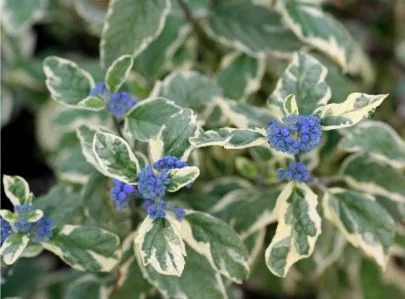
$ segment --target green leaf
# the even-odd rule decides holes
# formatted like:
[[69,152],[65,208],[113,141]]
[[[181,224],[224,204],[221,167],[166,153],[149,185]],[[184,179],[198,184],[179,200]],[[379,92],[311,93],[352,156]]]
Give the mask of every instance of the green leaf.
[[150,98],[150,99],[142,101],[132,110],[126,115],[124,129],[126,134],[140,141],[149,141],[152,137],[156,137],[172,115],[180,111],[182,109],[168,100],[163,98]]
[[134,62],[134,69],[141,74],[151,82],[155,82],[157,78],[160,78],[165,71],[170,68],[170,64],[176,52],[190,33],[191,26],[182,15],[168,15],[163,31],[160,34],[148,47],[146,51],[144,51],[137,56]]
[[41,210],[37,209],[36,209],[29,212],[28,213],[26,217],[26,221],[31,223],[35,223],[36,222],[42,218],[44,214]]
[[140,265],[136,261],[135,257],[131,256],[122,266],[119,270],[121,274],[117,282],[119,288],[112,293],[110,297],[112,299],[129,299],[127,298],[136,299],[142,299],[146,297],[152,290],[152,286],[143,278]]
[[227,149],[240,149],[247,148],[263,144],[267,142],[266,133],[259,129],[242,129],[226,128],[222,128],[217,130],[212,130],[206,131],[195,137],[191,137],[189,140],[192,145],[197,148],[209,146],[221,146]]
[[293,52],[301,47],[301,43],[288,28],[284,26],[278,13],[264,6],[252,4],[252,1],[240,0],[219,1],[215,6],[211,13],[206,25],[207,32],[223,44],[243,51],[250,55],[257,57],[263,53],[268,53],[284,55]]
[[18,34],[19,33],[30,26],[34,22],[41,18],[44,14],[45,7],[47,4],[47,0],[22,0],[18,1],[12,0],[4,0],[4,3],[2,3],[2,24],[7,32],[14,34]]
[[262,79],[265,71],[266,61],[264,57],[257,59],[236,51],[225,56],[221,62],[220,69],[217,75],[217,83],[222,87],[224,96],[228,98],[242,101],[246,101],[249,95],[253,94],[260,88]]
[[43,247],[59,257],[73,268],[80,271],[101,272],[109,272],[116,266],[119,261],[118,251],[119,243],[119,239],[116,235],[112,233],[94,226],[85,226],[65,225],[59,230],[54,230],[52,239],[44,244],[43,242]]
[[366,121],[359,124],[346,132],[344,138],[339,142],[339,147],[350,152],[365,152],[375,159],[387,163],[396,168],[405,168],[405,141],[388,125],[382,122],[376,121]]
[[316,240],[321,232],[321,220],[316,209],[317,203],[317,196],[305,183],[294,183],[292,182],[285,186],[278,198],[275,210],[277,216],[278,224],[276,232],[270,244],[265,251],[265,257],[267,266],[274,275],[281,277],[285,277],[291,266],[300,260],[310,256],[314,249]]
[[370,256],[384,269],[388,259],[389,249],[393,243],[394,235],[394,222],[391,217],[375,200],[372,196],[358,192],[340,188],[330,188],[323,199],[323,208],[326,218],[333,222],[334,224],[351,244],[362,249],[366,254]]
[[345,160],[340,170],[340,175],[349,186],[355,189],[371,194],[384,196],[392,200],[405,203],[405,184],[402,183],[405,181],[405,175],[398,170],[393,168],[389,165],[376,160],[366,155],[360,153],[349,157]]
[[222,95],[222,90],[217,84],[213,82],[207,77],[195,71],[186,71],[184,72],[175,72],[166,77],[162,82],[158,82],[153,89],[151,97],[158,97],[160,96],[168,99],[180,106],[195,109],[201,109],[213,101],[215,97]]
[[102,35],[101,34],[106,14],[106,8],[104,8],[102,2],[95,2],[92,0],[74,0],[73,3],[77,14],[87,22],[90,32],[98,36]]
[[330,57],[342,67],[344,73],[357,74],[361,72],[365,76],[372,77],[373,72],[365,55],[362,51],[359,45],[351,36],[342,24],[335,20],[331,15],[324,13],[316,3],[306,3],[302,1],[292,0],[278,2],[278,9],[282,16],[285,23],[301,40],[318,49]]
[[29,186],[25,179],[19,176],[13,176],[3,175],[3,179],[4,191],[7,197],[11,202],[14,206],[19,205],[27,204],[31,204],[33,195],[30,191]]
[[328,85],[325,81],[328,72],[326,67],[321,64],[320,62],[310,55],[302,52],[299,52],[294,55],[292,60],[278,81],[275,89],[269,98],[267,102],[270,108],[278,112],[276,113],[282,117],[284,115],[283,111],[284,99],[291,94],[295,95],[299,113],[305,115],[312,114],[313,112],[318,106],[327,104],[331,96],[331,91]]
[[179,229],[175,222],[178,220],[170,221],[165,218],[160,218],[153,220],[148,216],[142,223],[138,229],[137,235],[134,242],[135,250],[139,252],[143,266],[151,265],[156,272],[166,275],[170,275],[181,276],[184,268],[185,263],[184,256],[186,256],[185,245],[179,233]]
[[135,57],[147,47],[162,31],[172,3],[168,0],[155,0],[143,1],[123,0],[114,0],[110,2],[108,11],[101,38],[100,47],[100,56],[102,64],[106,67],[113,63],[119,57],[126,54],[131,55]]
[[106,104],[101,98],[90,96],[88,96],[82,100],[76,105],[79,107],[81,107],[87,110],[98,111],[100,111],[104,109],[106,105]]
[[201,255],[197,253],[191,248],[187,247],[187,254],[185,267],[181,277],[164,275],[157,272],[154,269],[151,265],[145,266],[142,265],[141,258],[138,252],[136,254],[139,265],[144,277],[166,298],[175,298],[212,299],[221,299],[228,298],[223,280],[219,273],[215,272]]
[[92,298],[96,299],[97,298],[102,298],[102,283],[96,275],[92,274],[86,274],[79,277],[69,284],[66,288],[64,294],[63,299]]
[[119,90],[121,86],[125,83],[125,81],[129,74],[133,65],[133,57],[130,55],[123,55],[118,58],[111,64],[107,70],[105,78],[105,83],[107,87],[110,91],[114,93]]
[[227,100],[221,99],[217,99],[216,103],[220,108],[222,112],[231,124],[238,128],[252,128],[259,127],[263,128],[267,127],[269,120],[275,118],[275,116],[271,110],[260,107],[253,106],[249,104]]
[[168,172],[169,180],[170,178],[170,183],[168,187],[168,191],[170,192],[174,192],[186,186],[187,186],[196,180],[200,173],[200,171],[198,167],[194,166],[189,166],[177,169],[173,169]]
[[81,198],[85,206],[86,214],[96,222],[99,226],[120,236],[121,237],[128,235],[131,230],[131,214],[129,208],[118,212],[116,207],[111,199],[109,190],[111,189],[111,180],[107,179],[101,174],[95,171],[94,171],[87,182],[82,191]]
[[362,93],[351,93],[344,102],[338,103],[333,103],[321,106],[314,111],[314,114],[318,116],[321,119],[321,123],[323,130],[330,130],[353,126],[365,118],[369,118],[376,108],[382,103],[384,99],[388,97],[388,94],[382,95],[370,95]]
[[[75,63],[66,59],[54,56],[50,56],[44,60],[43,67],[46,77],[46,85],[53,99],[62,104],[69,107],[77,108],[79,103],[86,99],[91,89],[94,85],[94,81],[90,74],[83,70]],[[86,107],[80,106],[84,108]]]
[[17,221],[18,220],[18,216],[14,213],[9,210],[5,209],[1,209],[0,212],[0,216],[5,220],[10,223],[13,223]]
[[174,114],[168,119],[161,132],[157,138],[150,140],[149,145],[151,156],[154,162],[165,155],[179,157],[186,161],[191,152],[192,148],[188,138],[195,136],[197,132],[197,115],[190,109],[183,109]]
[[238,173],[243,177],[249,179],[257,179],[260,175],[260,171],[258,165],[251,160],[247,158],[243,157],[237,157],[235,160],[235,167]]
[[240,205],[236,213],[232,217],[230,221],[233,225],[234,229],[238,232],[242,239],[244,239],[261,229],[274,222],[277,221],[277,216],[275,212],[276,201],[281,191],[271,188],[273,189],[268,189],[257,195],[253,199],[246,202]]
[[108,173],[112,177],[127,183],[130,184],[136,183],[139,170],[140,170],[138,161],[136,158],[127,142],[122,138],[110,133],[99,131],[94,135],[93,146],[93,151],[97,161],[99,163],[100,167],[104,169],[104,173]]
[[74,191],[72,187],[68,185],[64,185],[63,183],[59,183],[53,187],[48,193],[42,196],[35,199],[33,203],[33,207],[42,210],[46,216],[52,219],[53,225],[61,227],[65,224],[76,224],[80,222],[84,217],[83,201],[82,200],[79,193]]
[[180,224],[182,237],[194,250],[203,255],[214,269],[233,281],[240,284],[249,275],[249,267],[247,261],[248,253],[243,243],[233,229],[225,222],[206,213],[188,210],[184,219]]
[[4,261],[7,265],[10,265],[14,263],[20,257],[23,252],[29,241],[29,237],[27,235],[23,234],[12,233],[3,243],[0,249],[0,256],[2,256]]

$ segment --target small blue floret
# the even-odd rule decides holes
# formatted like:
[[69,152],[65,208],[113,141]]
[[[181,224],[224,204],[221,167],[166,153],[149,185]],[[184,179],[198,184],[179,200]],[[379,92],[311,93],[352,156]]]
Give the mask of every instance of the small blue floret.
[[94,97],[101,96],[99,97],[109,96],[110,93],[107,87],[104,82],[97,82],[94,87],[90,90],[89,95]]
[[174,208],[174,212],[175,216],[178,221],[182,221],[184,219],[185,213],[184,209],[180,208]]
[[1,237],[0,242],[1,244],[8,238],[11,233],[11,226],[6,220],[1,217],[0,216],[1,222]]
[[127,112],[133,107],[137,104],[137,102],[134,97],[130,94],[126,92],[119,92],[112,94],[107,105],[107,109],[111,112],[111,114],[117,118],[121,118],[124,117]]
[[294,162],[289,165],[288,168],[282,168],[278,169],[276,174],[278,179],[280,180],[291,181],[307,181],[311,179],[311,176],[305,164],[298,162]]
[[116,179],[114,179],[113,182],[113,186],[110,191],[111,198],[114,203],[115,204],[118,211],[121,211],[128,207],[129,201],[129,199],[137,194],[136,187],[132,185],[126,184],[126,183]]
[[305,152],[310,150],[317,146],[321,139],[322,131],[320,120],[317,116],[311,115],[307,116],[295,115],[289,115],[283,119],[282,123],[275,120],[269,122],[267,133],[268,135],[268,141],[271,146],[277,150],[295,155],[301,152]]
[[164,157],[153,164],[153,167],[158,170],[165,170],[169,169],[182,168],[188,165],[187,164],[187,163],[181,160],[175,156],[164,156]]
[[151,200],[161,198],[166,194],[167,187],[170,183],[170,179],[168,177],[168,171],[166,170],[159,171],[155,169],[151,166],[146,166],[141,172],[139,176],[138,189],[141,196],[145,199]]
[[35,242],[41,243],[42,242],[47,242],[52,236],[52,221],[51,219],[44,216],[42,218],[35,223],[36,234],[35,237]]

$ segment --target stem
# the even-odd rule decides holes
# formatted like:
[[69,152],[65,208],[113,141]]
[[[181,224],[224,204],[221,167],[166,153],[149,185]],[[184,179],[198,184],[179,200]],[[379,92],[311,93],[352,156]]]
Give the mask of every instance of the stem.
[[299,153],[297,154],[294,155],[295,162],[300,162],[300,154]]

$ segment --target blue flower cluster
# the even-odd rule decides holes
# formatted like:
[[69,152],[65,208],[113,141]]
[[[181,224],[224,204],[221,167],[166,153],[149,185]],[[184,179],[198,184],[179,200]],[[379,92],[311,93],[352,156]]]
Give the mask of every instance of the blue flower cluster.
[[180,208],[177,208],[167,205],[163,198],[167,191],[167,186],[171,183],[168,174],[171,169],[187,167],[187,163],[174,156],[166,156],[149,166],[145,167],[141,172],[138,179],[138,190],[140,194],[145,200],[144,205],[148,214],[153,220],[157,218],[165,218],[167,210],[171,210],[175,215],[180,222],[184,217],[184,210]]
[[107,103],[107,108],[115,118],[120,118],[124,117],[126,113],[133,107],[137,104],[136,99],[130,94],[126,92],[121,91],[113,93],[108,89],[104,82],[99,82],[90,90],[89,95],[90,96],[100,97],[104,99]]
[[129,199],[137,194],[137,191],[135,186],[127,184],[126,183],[116,179],[114,179],[113,182],[113,186],[110,191],[111,198],[114,203],[115,204],[118,211],[121,211],[128,207],[129,201]]
[[[13,225],[17,233],[30,233],[30,234],[34,241],[39,243],[48,241],[52,236],[52,220],[44,216],[36,222],[32,223],[28,222],[29,213],[33,211],[33,208],[31,204],[25,204],[21,205],[14,206],[14,211],[18,219]],[[5,219],[1,218],[1,243],[11,234],[12,230],[11,226]]]
[[279,180],[294,181],[307,181],[311,179],[311,176],[305,164],[298,162],[294,162],[289,165],[288,168],[281,168],[277,170],[277,177]]
[[283,119],[282,123],[275,120],[269,122],[267,133],[268,133],[268,141],[273,148],[280,151],[296,155],[302,152],[308,151],[314,148],[321,140],[322,130],[319,117],[312,115],[307,116],[297,115],[289,115]]
[[1,236],[0,243],[2,244],[8,237],[11,233],[11,226],[6,220],[1,217],[0,216],[1,222]]

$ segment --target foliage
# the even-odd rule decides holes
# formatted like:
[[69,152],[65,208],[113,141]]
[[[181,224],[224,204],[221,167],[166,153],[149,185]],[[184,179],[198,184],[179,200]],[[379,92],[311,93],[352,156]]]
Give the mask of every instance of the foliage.
[[[306,294],[309,290],[321,297],[345,298],[352,292],[367,299],[376,294],[389,294],[390,298],[404,296],[405,269],[398,262],[405,259],[405,141],[377,110],[393,97],[372,87],[376,79],[373,66],[363,46],[341,21],[328,12],[329,5],[318,1],[190,0],[24,1],[4,0],[2,15],[5,69],[2,84],[2,125],[18,112],[18,99],[36,113],[38,142],[57,181],[46,195],[34,196],[26,179],[19,176],[3,175],[4,192],[14,209],[1,209],[1,257],[5,272],[16,264],[35,268],[47,250],[67,264],[52,280],[52,269],[43,274],[25,273],[25,278],[42,280],[31,290],[12,286],[15,274],[5,274],[6,295],[66,298],[233,298],[242,290],[250,289],[275,294]],[[99,61],[62,50],[51,49],[41,56],[33,56],[31,24],[47,19],[55,28],[54,34],[65,43],[78,34],[90,37],[99,45]]]

